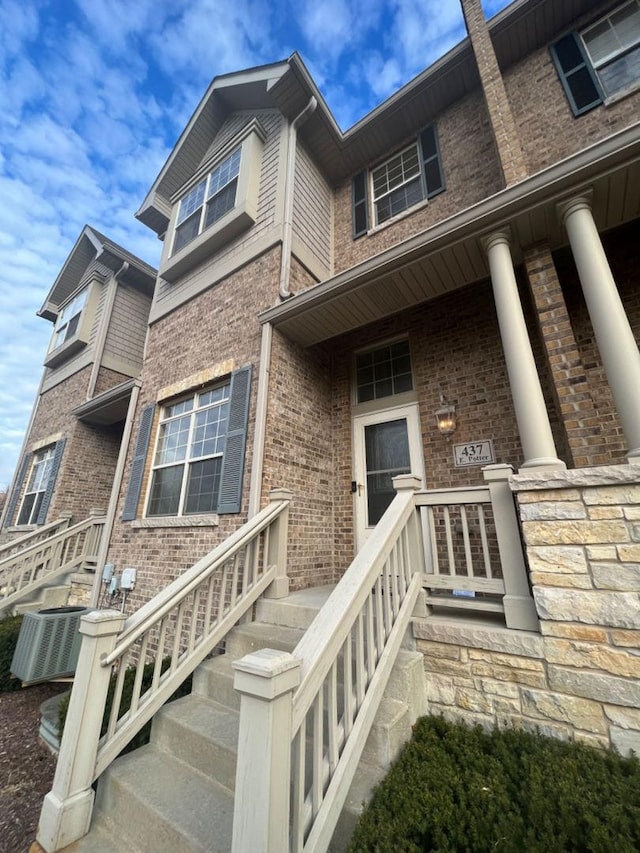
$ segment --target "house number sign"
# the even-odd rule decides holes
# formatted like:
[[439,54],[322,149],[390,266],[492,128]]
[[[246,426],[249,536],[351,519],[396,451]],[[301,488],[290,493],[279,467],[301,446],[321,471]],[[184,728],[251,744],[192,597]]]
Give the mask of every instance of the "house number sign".
[[491,440],[480,440],[473,442],[454,445],[454,461],[455,467],[464,467],[478,465],[485,465],[494,463],[494,458],[493,445]]

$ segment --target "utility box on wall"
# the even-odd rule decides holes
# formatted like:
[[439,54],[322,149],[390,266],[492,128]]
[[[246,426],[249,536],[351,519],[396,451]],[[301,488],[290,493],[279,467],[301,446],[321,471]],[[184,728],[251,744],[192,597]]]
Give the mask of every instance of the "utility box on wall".
[[60,607],[25,614],[11,665],[11,673],[26,685],[74,674],[81,646],[81,636],[79,626],[81,617],[90,612],[92,608],[82,607]]

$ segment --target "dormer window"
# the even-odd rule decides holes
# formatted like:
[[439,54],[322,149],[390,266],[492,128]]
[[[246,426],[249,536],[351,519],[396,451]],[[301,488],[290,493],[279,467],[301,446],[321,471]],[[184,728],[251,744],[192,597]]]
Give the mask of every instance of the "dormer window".
[[71,302],[62,309],[57,319],[51,348],[52,352],[76,336],[82,312],[86,302],[88,292],[88,288],[85,288],[73,298]]
[[181,199],[176,224],[173,252],[174,254],[235,207],[239,170],[240,172],[241,148],[238,147]]
[[171,198],[173,209],[159,274],[166,281],[173,282],[200,263],[208,259],[220,248],[251,228],[257,220],[263,147],[266,134],[257,119],[253,118],[230,140],[203,162],[200,168]]
[[44,364],[48,367],[54,367],[78,352],[89,343],[91,331],[95,319],[99,298],[100,285],[98,281],[94,280],[80,290],[65,304],[60,308],[56,322],[49,350]]

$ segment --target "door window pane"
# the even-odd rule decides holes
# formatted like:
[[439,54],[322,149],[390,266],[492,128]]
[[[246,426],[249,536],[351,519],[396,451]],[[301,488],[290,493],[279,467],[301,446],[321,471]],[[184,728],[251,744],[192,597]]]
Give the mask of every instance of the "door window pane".
[[396,494],[392,482],[393,477],[402,474],[410,473],[411,467],[410,460],[407,421],[403,419],[365,426],[365,445],[367,480],[367,525],[372,526],[377,524]]

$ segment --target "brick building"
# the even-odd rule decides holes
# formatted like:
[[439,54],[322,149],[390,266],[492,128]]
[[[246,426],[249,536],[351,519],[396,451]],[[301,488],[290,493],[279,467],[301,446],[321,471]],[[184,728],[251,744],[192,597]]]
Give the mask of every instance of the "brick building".
[[[287,571],[291,591],[336,583],[375,531],[394,494],[392,477],[412,472],[426,491],[483,488],[497,465],[511,465],[531,586],[514,596],[533,602],[506,629],[459,615],[469,601],[480,611],[491,584],[427,584],[429,615],[414,622],[414,636],[424,659],[430,708],[486,723],[506,720],[604,746],[638,749],[640,731],[637,652],[639,635],[640,394],[638,235],[640,209],[640,6],[639,2],[526,0],[512,4],[486,24],[478,0],[461,0],[469,37],[343,134],[299,57],[214,79],[136,215],[165,241],[151,306],[139,394],[126,419],[131,432],[121,488],[112,494],[106,559],[117,567],[135,566],[138,580],[127,606],[132,610],[149,600],[266,506],[271,488],[291,490]],[[447,535],[450,557],[476,549],[463,518]],[[66,505],[58,486],[54,501]]]

